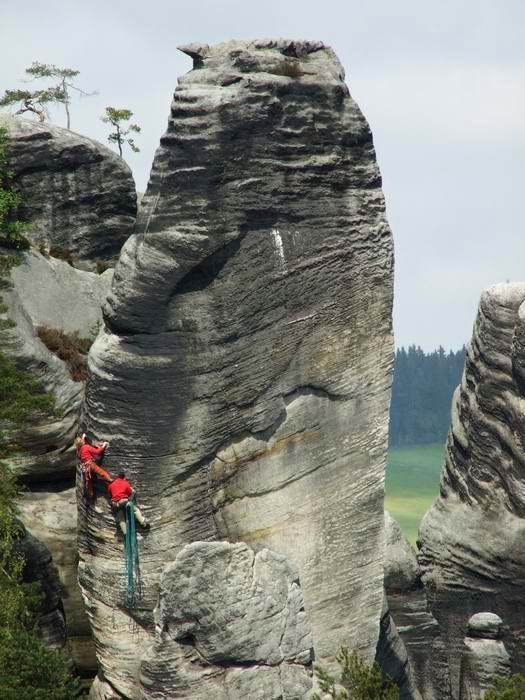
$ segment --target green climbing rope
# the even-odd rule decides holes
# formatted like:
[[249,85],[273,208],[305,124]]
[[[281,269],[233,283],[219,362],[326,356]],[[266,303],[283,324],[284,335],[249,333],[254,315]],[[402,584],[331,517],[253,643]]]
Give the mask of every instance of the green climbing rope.
[[126,524],[125,547],[125,571],[126,583],[125,606],[128,608],[134,608],[140,588],[140,580],[139,557],[134,508],[134,497],[128,501],[126,508]]

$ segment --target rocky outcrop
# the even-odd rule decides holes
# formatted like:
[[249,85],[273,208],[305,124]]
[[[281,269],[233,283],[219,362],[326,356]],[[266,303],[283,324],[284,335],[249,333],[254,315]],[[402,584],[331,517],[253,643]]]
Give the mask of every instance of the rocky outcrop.
[[92,267],[98,258],[107,262],[115,261],[123,244],[132,231],[136,214],[135,184],[129,168],[119,156],[102,144],[60,127],[19,118],[2,118],[1,125],[8,129],[8,154],[14,185],[21,195],[22,203],[19,216],[31,223],[27,235],[36,246],[48,250],[55,249],[65,255],[69,252],[76,261]]
[[84,337],[96,334],[101,323],[101,304],[108,291],[112,273],[108,271],[102,275],[76,269],[62,261],[45,257],[33,249],[23,255],[23,262],[12,270],[10,277],[11,287],[1,293],[7,310],[3,316],[15,322],[16,326],[0,332],[1,351],[13,359],[18,368],[25,370],[40,381],[45,390],[55,396],[55,411],[53,415],[45,414],[34,415],[12,438],[20,449],[9,454],[9,464],[25,484],[20,503],[20,517],[31,534],[44,546],[48,557],[51,553],[58,572],[56,597],[60,605],[54,603],[42,618],[43,637],[48,645],[59,646],[64,643],[66,630],[76,668],[82,674],[92,674],[97,670],[91,633],[77,581],[77,543],[76,530],[77,514],[74,484],[76,461],[73,445],[78,426],[85,383],[73,380],[65,363],[49,350],[38,337],[37,328],[45,326],[71,334],[77,332]]
[[202,700],[212,697],[217,699],[234,697],[267,700],[283,698],[306,698],[312,687],[312,640],[305,613],[303,599],[297,576],[284,556],[265,550],[255,553],[244,544],[198,542],[186,546],[179,554],[174,563],[166,567],[160,579],[159,603],[156,612],[156,630],[154,643],[143,656],[141,667],[142,698],[172,697]]
[[426,515],[420,529],[420,561],[432,611],[440,624],[449,656],[454,697],[458,697],[461,653],[467,620],[478,611],[497,613],[511,627],[507,647],[514,671],[525,671],[525,616],[522,603],[525,590],[525,540],[523,536],[525,505],[525,446],[523,439],[525,424],[525,386],[523,369],[525,365],[525,284],[500,284],[487,290],[482,296],[471,342],[468,347],[462,381],[453,399],[452,418],[441,481],[440,496]]
[[489,613],[478,613],[470,618],[467,628],[467,634],[464,640],[465,647],[461,659],[460,700],[477,700],[484,697],[487,691],[493,688],[496,679],[508,677],[510,673],[510,661],[504,644],[502,640],[504,633],[502,620],[497,615]]
[[407,653],[406,648],[400,636],[394,621],[390,613],[387,600],[385,595],[380,626],[380,633],[376,653],[375,661],[386,676],[395,682],[399,689],[400,700],[422,700],[418,689]]
[[61,599],[61,589],[57,572],[49,549],[22,526],[20,535],[15,544],[15,549],[24,559],[24,568],[22,574],[22,578],[25,583],[37,583],[41,597],[37,627],[38,635],[48,647],[56,649],[64,649],[67,640],[66,629]]
[[77,513],[75,488],[59,483],[52,491],[52,485],[48,484],[35,490],[22,492],[19,505],[21,518],[27,527],[38,540],[45,542],[58,572],[59,595],[61,599],[62,613],[65,619],[68,640],[77,671],[83,675],[93,675],[96,671],[97,667],[91,631],[77,581]]
[[101,305],[107,294],[111,280],[111,270],[101,275],[75,269],[63,261],[47,258],[32,249],[24,255],[22,264],[13,269],[10,276],[11,288],[1,293],[7,309],[4,315],[16,324],[12,329],[0,331],[1,348],[18,366],[40,379],[45,389],[56,398],[54,416],[35,416],[16,437],[15,441],[23,448],[10,456],[10,465],[26,483],[40,483],[74,478],[75,466],[73,440],[77,431],[84,384],[72,379],[65,363],[49,350],[39,338],[37,332],[38,327],[46,326],[69,333],[77,332],[83,337],[96,336],[101,323]]
[[[407,673],[411,674],[422,700],[448,700],[450,696],[450,686],[446,651],[440,633],[438,623],[429,611],[416,554],[397,523],[388,512],[385,512],[385,587],[390,613],[396,625],[407,652],[410,668]],[[404,688],[408,687],[405,680]]]
[[[207,541],[245,542],[257,553],[267,548],[284,557],[298,573],[317,661],[329,664],[341,643],[359,649],[366,660],[373,661],[378,639],[383,593],[383,483],[392,363],[392,245],[370,129],[343,81],[343,69],[332,51],[319,42],[263,41],[184,47],[194,60],[194,70],[179,81],[167,130],[158,148],[135,235],[127,241],[117,266],[105,314],[106,327],[91,349],[84,426],[110,441],[109,469],[125,465],[153,528],[139,540],[144,597],[133,611],[122,609],[122,543],[109,508],[101,503],[102,514],[81,509],[79,576],[91,619],[104,680],[128,698],[138,698],[137,673],[142,655],[154,639],[153,611],[163,570],[190,542]],[[157,677],[150,697],[171,680]]]

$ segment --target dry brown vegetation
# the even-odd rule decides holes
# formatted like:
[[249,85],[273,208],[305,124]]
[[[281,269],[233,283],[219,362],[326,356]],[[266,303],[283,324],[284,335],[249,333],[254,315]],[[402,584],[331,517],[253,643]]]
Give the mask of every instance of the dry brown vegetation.
[[58,246],[54,246],[49,249],[49,256],[53,257],[57,259],[63,260],[73,267],[74,267],[74,262],[73,258],[72,251],[68,249],[59,247]]
[[298,60],[289,59],[282,62],[268,71],[269,72],[276,75],[280,75],[293,78],[298,78],[302,76],[308,74],[304,71],[303,71]]
[[77,382],[87,380],[87,355],[92,342],[92,338],[83,338],[79,336],[78,332],[68,334],[58,329],[52,328],[48,326],[39,326],[37,329],[37,335],[50,351],[66,363],[70,374],[73,380]]

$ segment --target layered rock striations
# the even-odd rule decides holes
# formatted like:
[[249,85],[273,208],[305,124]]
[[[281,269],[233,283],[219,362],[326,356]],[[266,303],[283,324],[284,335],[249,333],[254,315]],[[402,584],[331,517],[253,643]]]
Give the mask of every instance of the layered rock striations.
[[131,171],[123,159],[102,144],[60,127],[19,118],[3,118],[0,125],[6,127],[8,136],[8,155],[13,176],[13,184],[20,193],[23,201],[18,215],[30,223],[29,237],[35,245],[65,255],[70,254],[74,259],[92,267],[96,260],[115,261],[124,242],[133,229],[136,215],[136,200],[135,187]]
[[[109,507],[100,502],[99,513],[80,504],[80,579],[93,628],[102,675],[97,692],[112,687],[127,697],[139,697],[137,674],[154,638],[154,613],[162,572],[190,543],[220,540],[246,543],[257,554],[266,548],[285,559],[298,576],[317,661],[330,663],[340,644],[358,648],[369,662],[375,657],[383,597],[383,483],[392,364],[392,243],[370,129],[344,83],[343,69],[332,51],[320,42],[264,41],[184,46],[195,68],[178,82],[168,127],[157,151],[136,232],[122,250],[105,313],[105,329],[91,349],[84,426],[112,443],[107,465],[111,471],[124,466],[138,491],[140,505],[153,523],[150,533],[139,534],[143,596],[134,611],[123,608],[123,545]],[[174,678],[160,675],[148,689],[149,697],[162,697],[162,688]],[[221,669],[235,668],[236,658],[226,658]],[[196,654],[196,641],[187,639],[188,654]],[[159,656],[163,644],[155,637]]]
[[525,284],[512,283],[491,287],[482,296],[471,342],[468,346],[463,377],[453,399],[452,417],[441,480],[440,496],[426,515],[420,530],[420,564],[433,613],[440,623],[450,662],[453,697],[458,697],[461,653],[465,628],[470,617],[479,612],[495,612],[509,625],[510,631],[505,641],[514,671],[525,671],[525,619],[522,602],[525,589],[525,480],[525,445],[523,439],[525,427],[525,304]]

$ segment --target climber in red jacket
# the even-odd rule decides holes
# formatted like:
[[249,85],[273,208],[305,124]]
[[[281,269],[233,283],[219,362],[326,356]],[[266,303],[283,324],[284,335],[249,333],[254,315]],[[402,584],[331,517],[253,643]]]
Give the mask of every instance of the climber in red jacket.
[[109,483],[113,480],[109,473],[97,464],[95,460],[101,458],[108,446],[109,442],[102,442],[95,446],[88,444],[85,433],[75,439],[75,445],[78,459],[84,480],[85,488],[87,495],[92,499],[94,495],[94,476],[97,475]]
[[[108,485],[108,489],[111,499],[111,503],[118,520],[121,531],[126,535],[126,516],[125,518],[126,506],[135,493],[130,483],[125,477],[125,473],[121,471],[116,479]],[[133,506],[136,519],[144,528],[150,528],[150,523],[142,514],[134,502]]]

